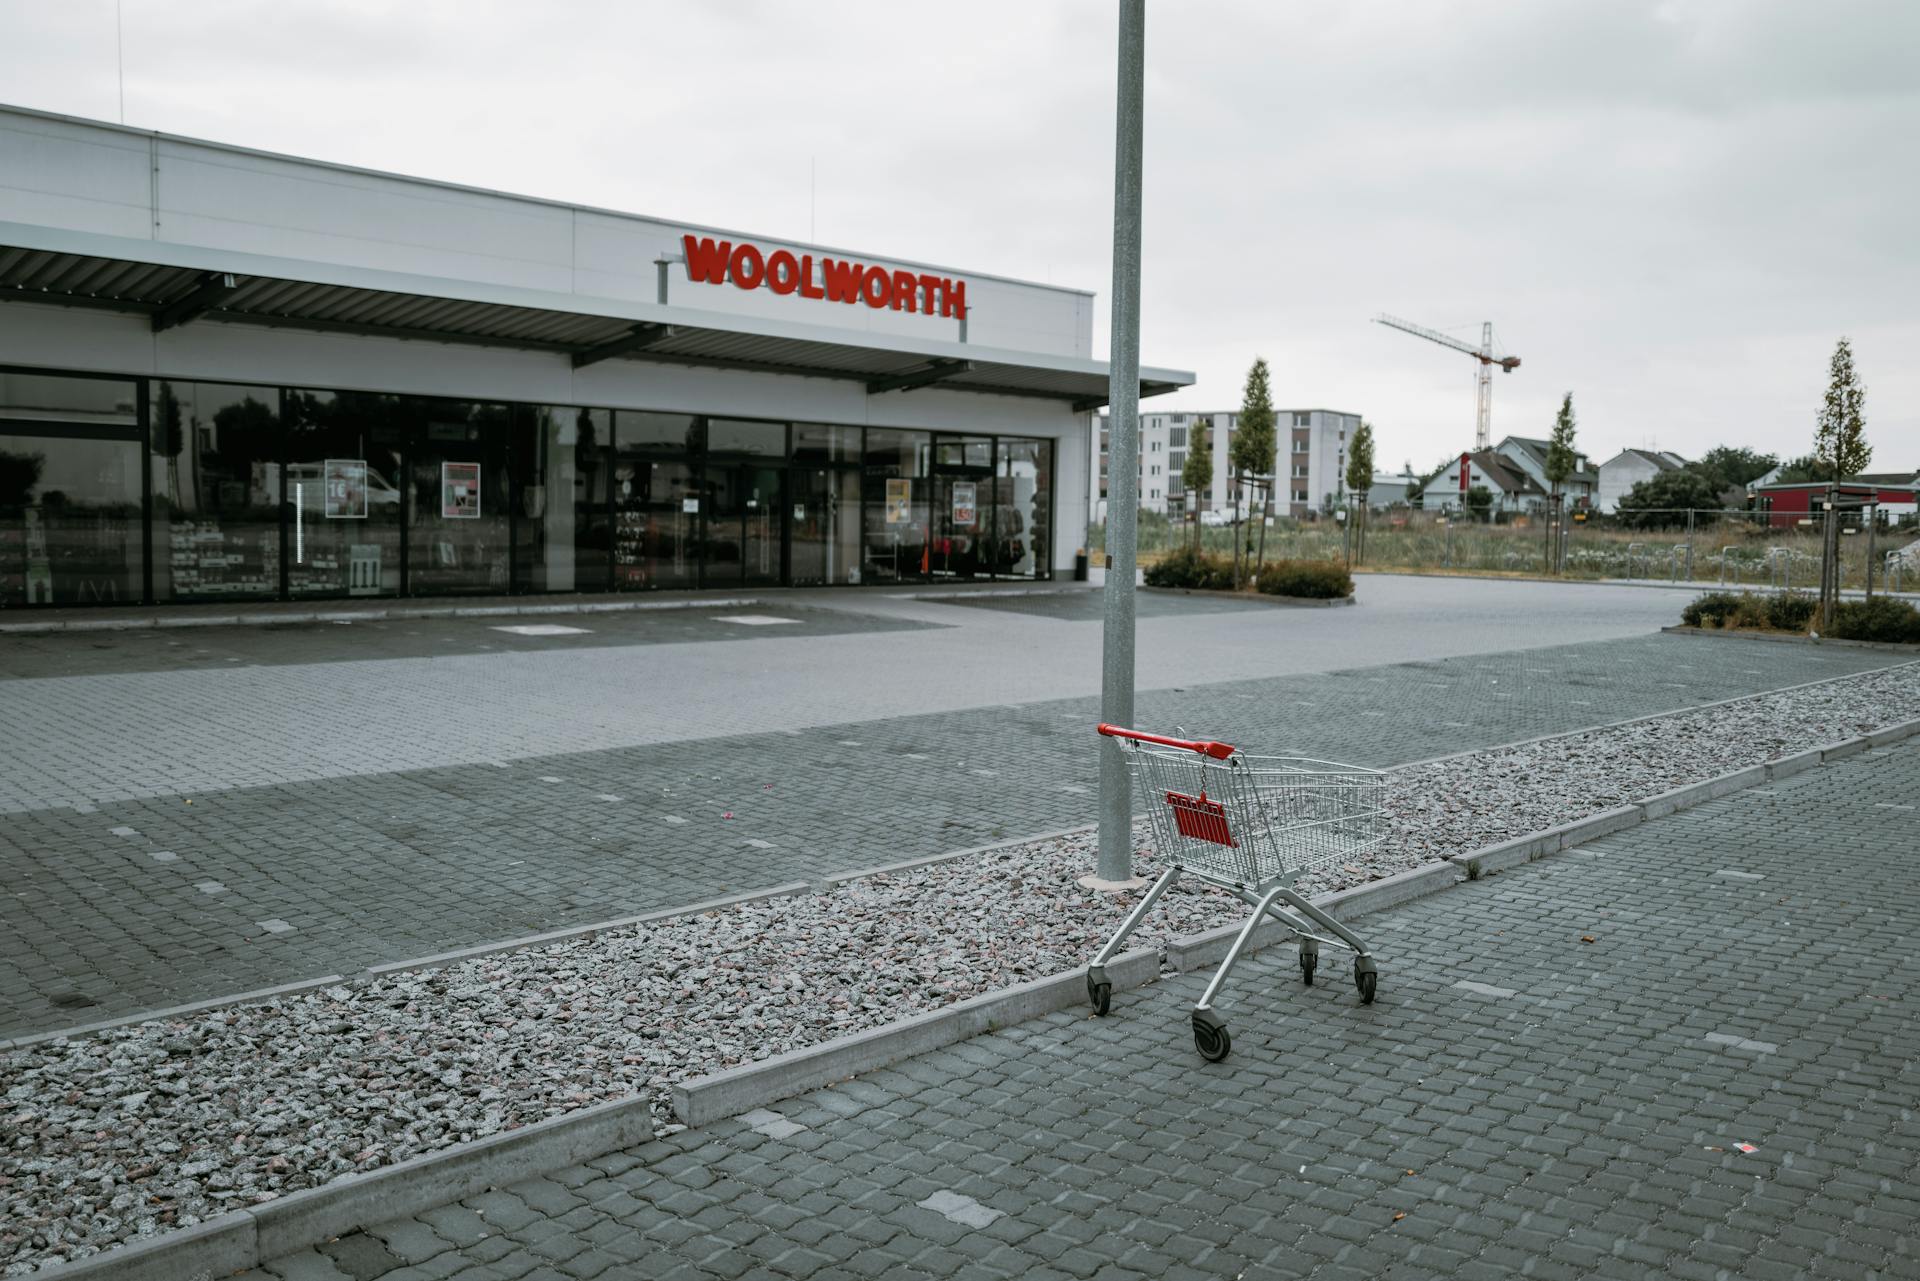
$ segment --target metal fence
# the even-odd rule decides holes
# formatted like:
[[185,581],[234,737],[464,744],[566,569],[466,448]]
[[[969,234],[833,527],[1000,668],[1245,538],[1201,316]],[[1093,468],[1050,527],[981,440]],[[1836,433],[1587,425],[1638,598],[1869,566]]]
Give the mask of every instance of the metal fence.
[[[1632,525],[1597,515],[1583,522],[1566,513],[1559,552],[1558,576],[1585,580],[1617,579],[1714,585],[1751,590],[1818,590],[1824,513],[1805,521],[1767,512],[1678,509],[1636,513]],[[1544,515],[1497,521],[1414,511],[1370,514],[1366,522],[1363,564],[1373,570],[1541,575],[1553,571],[1554,538]],[[1881,519],[1869,526],[1862,512],[1837,512],[1841,586],[1852,591],[1866,587],[1871,563],[1875,590],[1920,591],[1920,526]],[[1265,530],[1265,557],[1346,560],[1352,555],[1352,534],[1336,520],[1277,521]],[[1196,541],[1192,526],[1142,518],[1140,551],[1144,560]],[[1197,530],[1199,545],[1212,552],[1231,555],[1236,535],[1258,545],[1258,525]],[[1096,525],[1088,535],[1096,547],[1101,531]]]

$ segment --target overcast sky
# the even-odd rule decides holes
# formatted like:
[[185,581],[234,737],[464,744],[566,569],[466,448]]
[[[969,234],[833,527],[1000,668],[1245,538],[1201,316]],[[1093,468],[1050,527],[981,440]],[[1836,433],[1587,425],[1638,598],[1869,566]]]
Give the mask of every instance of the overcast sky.
[[[1794,455],[1807,450],[1835,337],[1850,334],[1864,378],[1876,469],[1920,465],[1920,4],[1789,0],[1304,4],[1153,0],[1149,3],[1143,352],[1148,363],[1197,371],[1199,385],[1157,407],[1234,409],[1253,356],[1270,360],[1278,404],[1359,411],[1377,425],[1381,469],[1428,465],[1472,443],[1473,365],[1469,358],[1368,322],[1385,311],[1477,341],[1483,319],[1524,367],[1494,380],[1494,434],[1546,435],[1562,391],[1574,391],[1582,447],[1599,458],[1648,442],[1689,454],[1723,442]],[[1097,289],[1096,353],[1106,352],[1112,206],[1115,5],[1075,0],[616,1],[124,0],[125,121],[139,127]],[[118,119],[114,0],[0,0],[0,101],[86,116]]]

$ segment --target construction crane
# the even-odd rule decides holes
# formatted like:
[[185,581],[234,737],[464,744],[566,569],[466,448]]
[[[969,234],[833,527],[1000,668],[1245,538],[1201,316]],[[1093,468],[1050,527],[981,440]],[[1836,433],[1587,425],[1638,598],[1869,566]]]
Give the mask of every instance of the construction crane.
[[1491,321],[1483,324],[1481,345],[1477,348],[1467,342],[1440,331],[1424,327],[1386,314],[1375,317],[1376,322],[1467,354],[1478,360],[1477,388],[1476,452],[1490,449],[1491,385],[1491,368],[1496,365],[1509,374],[1522,363],[1517,356],[1496,357],[1493,353],[1493,333]]

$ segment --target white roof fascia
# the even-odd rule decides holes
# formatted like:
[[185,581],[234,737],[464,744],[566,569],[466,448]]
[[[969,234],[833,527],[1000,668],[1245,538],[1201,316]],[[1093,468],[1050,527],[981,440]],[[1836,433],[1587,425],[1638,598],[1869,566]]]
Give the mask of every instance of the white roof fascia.
[[1097,296],[1094,291],[879,254],[800,241],[785,236],[713,227],[679,218],[616,209],[354,165],[155,130],[142,129],[92,117],[69,115],[0,102],[0,113],[45,120],[123,134],[145,140],[154,139],[231,154],[402,183],[622,219],[662,223],[698,233],[784,245],[891,266],[924,268],[950,275],[997,282],[1091,298]]
[[[1108,375],[1108,361],[994,348],[956,341],[855,331],[694,308],[386,271],[0,221],[0,245],[45,251],[334,286],[521,307],[573,314],[846,346],[893,353],[972,360],[1060,372]],[[1197,377],[1192,372],[1141,366],[1141,381],[1191,385]],[[57,305],[60,295],[49,293],[47,303]]]

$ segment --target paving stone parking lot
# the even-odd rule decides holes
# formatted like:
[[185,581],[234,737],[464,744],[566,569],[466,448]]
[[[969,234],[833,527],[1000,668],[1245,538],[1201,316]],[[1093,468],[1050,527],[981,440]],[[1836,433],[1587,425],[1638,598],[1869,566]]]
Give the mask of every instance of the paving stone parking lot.
[[218,626],[16,635],[0,639],[0,681],[155,672],[218,671],[230,666],[285,666],[388,659],[434,659],[493,653],[547,653],[726,640],[791,639],[916,630],[938,625],[904,618],[783,603],[771,610],[752,605],[655,609],[575,615],[447,617],[252,626]]
[[1193,1053],[1186,1017],[1207,976],[1181,975],[1117,1000],[1109,1018],[1065,1012],[972,1040],[850,1082],[271,1260],[246,1281],[585,1278],[1249,1278],[1865,1278],[1920,1277],[1920,1138],[1910,1109],[1920,1082],[1920,964],[1908,943],[1920,927],[1920,848],[1888,798],[1920,797],[1920,746],[1883,749],[1618,833],[1571,852],[1366,919],[1383,964],[1377,1003],[1361,1007],[1337,968],[1307,989],[1284,947],[1251,958],[1220,1004],[1235,1029],[1232,1057],[1210,1066]]
[[[1085,823],[1093,817],[1095,699],[1077,698],[588,752],[320,779],[12,813],[0,832],[7,891],[0,908],[0,1035],[28,1034],[506,939]],[[1383,766],[1877,667],[1905,656],[1657,635],[1407,664],[1145,691],[1138,719],[1281,751]],[[386,666],[330,663],[331,671]]]

